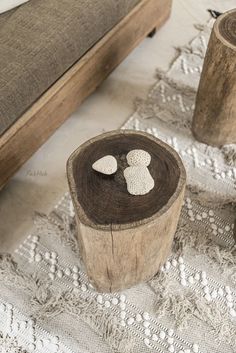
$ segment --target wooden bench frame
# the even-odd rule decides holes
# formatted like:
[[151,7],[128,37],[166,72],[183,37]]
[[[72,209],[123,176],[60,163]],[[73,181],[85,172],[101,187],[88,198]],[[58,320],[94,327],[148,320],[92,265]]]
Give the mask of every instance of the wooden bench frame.
[[6,184],[9,179],[21,166],[25,162],[76,109],[81,102],[96,89],[96,88],[111,72],[154,28],[158,28],[168,19],[171,9],[172,0],[142,0],[136,7],[99,41],[59,79],[6,131],[0,139],[0,189]]

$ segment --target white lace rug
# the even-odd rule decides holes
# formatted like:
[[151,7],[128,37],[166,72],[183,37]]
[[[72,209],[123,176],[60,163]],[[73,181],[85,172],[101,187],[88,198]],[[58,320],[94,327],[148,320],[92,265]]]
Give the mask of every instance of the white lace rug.
[[210,31],[210,24],[199,30],[199,34],[189,45],[182,49],[167,73],[158,73],[159,80],[150,92],[146,100],[137,102],[137,110],[123,127],[147,131],[173,146],[183,159],[188,175],[188,187],[174,244],[172,254],[156,277],[148,283],[144,283],[120,293],[108,294],[98,294],[89,283],[80,261],[75,236],[74,212],[68,192],[49,216],[37,214],[35,221],[35,232],[26,239],[13,256],[0,254],[0,352],[71,353],[104,353],[108,352],[163,353],[229,353],[236,352],[236,249],[233,239],[233,224],[235,212],[232,202],[236,196],[236,169],[235,146],[227,146],[221,150],[204,145],[194,140],[190,129],[196,89],[200,75],[204,55]]

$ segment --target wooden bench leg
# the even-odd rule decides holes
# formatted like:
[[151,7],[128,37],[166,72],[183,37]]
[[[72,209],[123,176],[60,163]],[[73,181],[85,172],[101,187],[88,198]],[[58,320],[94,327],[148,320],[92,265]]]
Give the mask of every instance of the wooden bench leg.
[[154,37],[154,35],[155,35],[157,30],[156,27],[148,34],[149,39],[150,38]]

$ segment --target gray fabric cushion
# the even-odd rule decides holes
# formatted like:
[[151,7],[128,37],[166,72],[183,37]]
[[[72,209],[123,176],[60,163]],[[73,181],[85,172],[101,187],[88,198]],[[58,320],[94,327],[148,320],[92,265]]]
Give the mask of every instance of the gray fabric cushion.
[[18,118],[71,66],[108,31],[124,17],[140,0],[30,0],[29,2],[7,13],[0,16],[0,135]]

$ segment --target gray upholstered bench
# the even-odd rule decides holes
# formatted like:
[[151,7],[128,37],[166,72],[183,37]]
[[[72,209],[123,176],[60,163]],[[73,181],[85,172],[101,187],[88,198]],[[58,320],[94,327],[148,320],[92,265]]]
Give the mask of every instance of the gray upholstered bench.
[[13,173],[17,170],[76,108],[78,104],[94,90],[97,86],[152,29],[161,25],[169,16],[172,0],[41,0],[30,0],[29,2],[0,16],[0,187],[4,185]]

